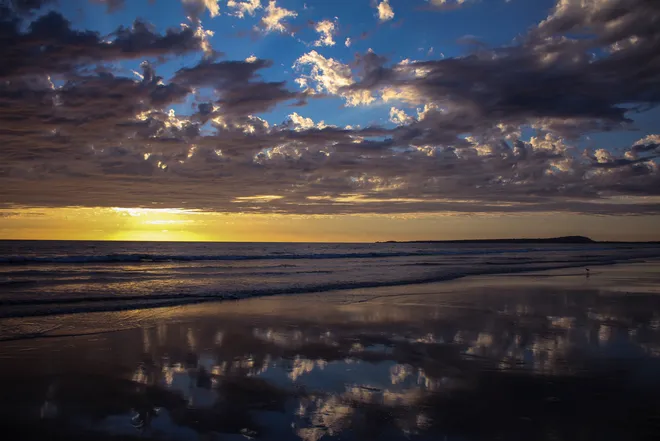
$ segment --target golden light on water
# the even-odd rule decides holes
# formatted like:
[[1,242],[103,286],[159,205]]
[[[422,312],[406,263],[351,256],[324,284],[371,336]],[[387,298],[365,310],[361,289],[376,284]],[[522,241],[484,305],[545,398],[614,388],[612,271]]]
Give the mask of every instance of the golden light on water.
[[191,232],[175,230],[173,231],[167,230],[153,231],[131,230],[127,230],[108,235],[104,240],[119,241],[141,241],[174,242],[195,242],[206,241],[205,237]]

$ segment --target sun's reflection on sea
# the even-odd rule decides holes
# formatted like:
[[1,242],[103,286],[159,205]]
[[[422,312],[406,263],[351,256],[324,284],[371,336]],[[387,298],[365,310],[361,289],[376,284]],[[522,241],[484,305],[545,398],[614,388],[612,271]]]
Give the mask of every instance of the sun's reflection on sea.
[[[163,322],[149,328],[135,329],[105,336],[103,351],[94,354],[94,361],[119,366],[101,375],[84,360],[70,363],[32,389],[2,384],[22,393],[23,407],[35,420],[71,430],[83,428],[96,434],[125,435],[173,439],[297,439],[307,441],[326,439],[497,439],[550,439],[548,434],[560,434],[555,439],[570,439],[576,428],[594,438],[613,439],[614,434],[638,430],[643,423],[634,418],[624,421],[615,416],[635,401],[654,417],[658,416],[658,382],[652,374],[660,365],[660,304],[653,296],[616,297],[576,291],[559,299],[538,295],[473,296],[473,304],[455,304],[430,307],[395,305],[338,307],[320,319],[268,317],[257,320],[229,315],[209,315],[190,322]],[[46,351],[35,357],[42,362],[49,356]],[[603,421],[619,424],[608,428]],[[568,420],[556,417],[570,413]]]

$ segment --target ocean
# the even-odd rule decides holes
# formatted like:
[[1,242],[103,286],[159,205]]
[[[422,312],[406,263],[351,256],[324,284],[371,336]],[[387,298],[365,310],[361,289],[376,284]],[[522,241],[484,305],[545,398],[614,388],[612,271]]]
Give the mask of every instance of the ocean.
[[0,317],[28,317],[81,312],[110,311],[179,305],[209,301],[295,293],[317,293],[348,289],[396,286],[446,281],[474,275],[503,274],[640,261],[660,257],[660,245],[602,244],[572,244],[387,243],[365,244],[275,243],[180,243],[56,241],[0,241]]
[[45,242],[0,241],[0,414],[0,432],[29,440],[57,439],[68,440],[152,439],[177,441],[254,439],[278,441],[361,440],[479,441],[490,440],[659,440],[660,402],[660,247],[656,245],[594,244],[409,243],[348,244]]

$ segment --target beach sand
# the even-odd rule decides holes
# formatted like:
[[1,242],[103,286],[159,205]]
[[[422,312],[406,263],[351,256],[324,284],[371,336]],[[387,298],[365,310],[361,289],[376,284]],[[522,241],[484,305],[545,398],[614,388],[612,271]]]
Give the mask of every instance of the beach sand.
[[279,296],[143,310],[0,319],[0,404],[3,439],[165,439],[242,440],[250,438],[276,440],[362,439],[531,440],[638,440],[660,438],[660,262],[591,267],[587,278],[585,268],[508,275],[471,277],[443,283]]

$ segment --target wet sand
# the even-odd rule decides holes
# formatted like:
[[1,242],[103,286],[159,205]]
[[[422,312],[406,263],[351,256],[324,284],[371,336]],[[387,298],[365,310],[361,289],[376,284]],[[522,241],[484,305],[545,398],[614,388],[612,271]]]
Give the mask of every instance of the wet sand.
[[589,278],[584,269],[467,278],[446,283],[272,297],[158,309],[0,320],[0,404],[3,439],[99,439],[244,440],[249,438],[275,440],[363,439],[496,440],[648,440],[660,438],[660,262],[651,262],[591,268]]

